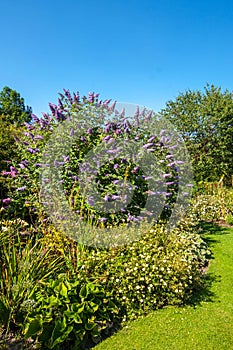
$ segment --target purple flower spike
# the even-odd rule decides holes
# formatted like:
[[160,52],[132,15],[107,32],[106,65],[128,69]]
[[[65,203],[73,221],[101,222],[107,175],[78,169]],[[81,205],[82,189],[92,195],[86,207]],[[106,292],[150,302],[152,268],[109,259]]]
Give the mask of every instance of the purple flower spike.
[[121,117],[124,117],[125,115],[125,108],[123,108],[120,114]]
[[16,191],[24,191],[26,188],[26,186],[24,186],[17,188]]
[[55,112],[57,108],[57,106],[55,104],[49,103],[49,107],[53,116],[55,116]]
[[7,197],[9,198],[6,198],[2,199],[3,204],[9,204],[11,202],[11,198]]
[[114,101],[111,106],[110,105],[108,109],[110,110],[108,111],[114,111],[116,103],[116,101]]
[[88,204],[92,206],[94,206],[95,203],[93,198],[91,197],[89,197],[88,200]]
[[141,116],[145,117],[146,108],[143,108],[143,109],[140,114]]
[[93,92],[89,92],[88,97],[89,102],[93,103],[94,101],[94,93]]
[[35,137],[35,139],[39,139],[43,140],[45,138],[41,135],[35,135],[34,139]]
[[105,100],[103,103],[103,106],[107,106],[111,101],[111,99],[107,99],[109,100]]
[[70,157],[68,156],[63,156],[64,160],[64,162],[69,162],[70,161]]
[[34,114],[32,112],[31,116],[34,122],[38,123],[39,122],[39,118]]
[[163,176],[163,178],[171,177],[170,176],[172,175],[169,173],[161,175]]
[[154,140],[156,136],[151,136],[148,141],[148,143],[150,143]]
[[64,92],[66,97],[67,97],[70,102],[72,102],[72,98],[69,90],[63,89]]
[[139,108],[137,105],[136,110],[134,116],[134,117],[138,122],[139,112]]
[[110,200],[110,198],[107,194],[106,196],[105,194],[104,199],[105,202],[109,202]]
[[139,167],[137,166],[133,168],[132,173],[136,173],[138,171]]
[[59,97],[58,102],[58,107],[62,109],[63,107],[63,105],[61,99]]
[[148,143],[142,146],[142,148],[148,148],[154,144],[150,142],[151,143]]
[[15,176],[19,173],[18,172],[13,166],[10,166],[10,173],[12,177],[17,177]]
[[109,135],[106,136],[102,139],[106,142],[110,140],[111,136]]
[[149,121],[150,120],[152,115],[152,111],[150,111],[146,116],[146,121]]

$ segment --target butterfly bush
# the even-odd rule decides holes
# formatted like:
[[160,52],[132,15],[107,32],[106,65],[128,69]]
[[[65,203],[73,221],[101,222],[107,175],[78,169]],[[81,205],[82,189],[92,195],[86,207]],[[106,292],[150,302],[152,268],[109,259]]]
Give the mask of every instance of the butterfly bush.
[[[179,183],[177,168],[179,161],[175,160],[170,148],[168,148],[169,140],[165,135],[163,129],[157,136],[140,129],[140,121],[150,124],[153,112],[143,109],[140,113],[138,106],[132,120],[126,119],[124,109],[120,111],[115,110],[116,100],[111,104],[111,100],[100,101],[99,95],[91,92],[86,96],[80,97],[79,93],[71,94],[69,90],[64,89],[64,93],[59,94],[58,104],[49,103],[50,113],[43,113],[40,118],[32,113],[32,124],[25,123],[25,130],[23,136],[18,142],[19,152],[21,156],[20,163],[11,165],[9,171],[2,174],[11,178],[11,195],[2,201],[6,211],[6,215],[13,216],[19,215],[25,219],[38,223],[44,222],[49,219],[46,213],[46,206],[49,202],[49,197],[46,201],[41,194],[41,169],[52,164],[46,164],[43,152],[48,141],[53,141],[53,133],[60,124],[66,126],[66,122],[72,121],[78,115],[83,128],[82,134],[75,138],[68,152],[64,153],[63,144],[56,144],[58,157],[53,163],[54,169],[62,169],[59,181],[70,207],[78,215],[80,219],[98,226],[112,227],[123,223],[136,222],[142,220],[146,201],[149,195],[153,197],[155,202],[158,195],[164,195],[165,203],[160,219],[167,220],[171,214],[173,204],[176,200]],[[162,168],[161,178],[165,183],[166,191],[154,192],[148,190],[148,181],[150,177],[145,175],[139,165],[132,160],[117,154],[117,149],[112,150],[109,145],[117,140],[124,141],[127,148],[127,141],[142,142],[142,148],[149,154],[154,154]],[[106,149],[106,162],[93,171],[95,175],[95,181],[99,195],[103,203],[113,208],[123,202],[126,206],[115,212],[111,210],[107,211],[100,207],[96,208],[96,199],[92,196],[84,198],[80,185],[80,171],[86,172],[87,166],[83,158],[94,148],[100,146]],[[70,127],[70,136],[73,137],[80,126],[74,123],[74,127]],[[85,119],[88,112],[92,121],[85,130]],[[125,186],[125,194],[120,196],[118,190],[119,186]],[[43,182],[48,182],[49,188],[49,180],[44,177]],[[150,218],[151,213],[147,212],[146,217]],[[89,168],[93,168],[93,164],[89,163]]]

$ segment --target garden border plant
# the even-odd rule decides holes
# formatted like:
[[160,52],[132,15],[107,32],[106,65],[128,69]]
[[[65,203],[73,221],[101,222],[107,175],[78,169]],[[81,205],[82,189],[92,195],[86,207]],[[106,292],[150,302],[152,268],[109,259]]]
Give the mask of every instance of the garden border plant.
[[[48,258],[61,260],[61,265],[54,276],[54,281],[48,278],[43,282],[35,279],[35,287],[30,295],[34,308],[23,314],[23,321],[13,320],[21,329],[25,337],[32,336],[35,340],[40,341],[43,348],[58,348],[63,344],[74,344],[79,347],[90,338],[97,341],[103,330],[107,331],[116,323],[137,317],[150,311],[168,304],[181,304],[190,297],[192,290],[202,285],[202,269],[206,264],[209,253],[206,245],[195,230],[196,223],[189,219],[181,221],[178,227],[167,234],[164,224],[170,216],[176,197],[178,176],[175,162],[172,162],[172,155],[167,153],[165,136],[145,135],[145,148],[155,150],[162,161],[164,156],[166,161],[163,177],[167,182],[167,199],[160,222],[141,236],[139,240],[124,246],[103,248],[85,247],[65,237],[50,221],[41,202],[40,179],[41,158],[44,148],[57,125],[67,119],[72,119],[72,114],[83,108],[93,107],[96,103],[111,114],[114,109],[114,103],[109,107],[110,100],[102,102],[98,100],[98,96],[92,93],[81,100],[78,94],[71,95],[67,89],[58,102],[58,106],[50,104],[52,115],[44,114],[42,119],[33,115],[34,124],[25,123],[24,137],[19,142],[19,151],[22,157],[20,164],[12,164],[8,172],[3,173],[11,179],[11,196],[3,201],[4,208],[2,212],[7,227],[9,220],[17,216],[29,223],[35,229],[19,227],[20,241],[25,230],[35,243],[37,236],[34,232],[40,235],[40,242],[52,253]],[[73,147],[71,154],[62,154],[63,178],[64,188],[73,210],[83,210],[84,219],[90,219],[89,214],[94,215],[93,225],[97,222],[99,226],[116,226],[125,231],[125,223],[130,221],[129,214],[135,219],[133,205],[128,212],[122,212],[115,222],[110,215],[104,221],[102,213],[91,211],[89,203],[83,203],[83,198],[79,196],[79,189],[76,177],[77,165],[89,147],[93,147],[95,131],[93,126],[78,142],[78,150]],[[134,205],[143,205],[143,196],[147,190],[143,174],[132,164],[116,162],[111,164],[114,175],[124,178],[127,168],[140,193],[139,202],[134,197]],[[104,133],[98,133],[100,139],[128,135],[131,126],[125,120],[122,113],[121,124],[107,123]],[[112,183],[107,181],[105,175],[107,168],[102,167],[99,179],[103,197],[111,195]],[[23,257],[20,248],[14,252],[19,265]],[[0,297],[4,296],[8,286],[2,285]],[[143,110],[142,117],[151,118],[151,113]],[[84,288],[90,288],[90,293],[85,297]],[[80,311],[80,319],[76,315],[77,307]],[[33,243],[32,249],[36,250],[37,244]],[[15,271],[16,280],[19,277]],[[169,166],[169,173],[165,170]],[[5,279],[0,276],[1,282]]]

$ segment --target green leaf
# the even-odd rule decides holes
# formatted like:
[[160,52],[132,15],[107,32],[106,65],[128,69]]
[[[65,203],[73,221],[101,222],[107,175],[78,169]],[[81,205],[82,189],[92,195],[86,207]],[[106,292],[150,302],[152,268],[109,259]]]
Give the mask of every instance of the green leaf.
[[81,289],[79,293],[80,298],[84,299],[87,298],[88,294],[88,290],[86,286],[84,285]]
[[26,339],[39,334],[43,331],[43,323],[41,318],[36,318],[32,320],[29,325],[26,329],[25,337]]
[[0,321],[3,322],[4,325],[6,325],[8,321],[10,313],[10,309],[3,300],[0,299]]
[[58,344],[62,343],[66,340],[73,329],[73,325],[67,326],[66,319],[64,316],[62,320],[60,320],[60,319],[55,322],[55,326],[53,331],[52,334],[50,342],[50,348],[52,349]]

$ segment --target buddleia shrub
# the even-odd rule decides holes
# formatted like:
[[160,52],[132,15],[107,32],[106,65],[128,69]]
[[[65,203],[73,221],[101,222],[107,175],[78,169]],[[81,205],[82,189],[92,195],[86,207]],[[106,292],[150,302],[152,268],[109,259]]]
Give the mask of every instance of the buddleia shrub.
[[[61,182],[65,196],[70,207],[82,220],[91,222],[95,225],[110,227],[133,221],[141,220],[140,214],[144,209],[148,196],[154,196],[156,203],[156,196],[161,195],[164,199],[164,207],[161,214],[162,220],[167,220],[171,214],[173,206],[176,200],[179,186],[178,166],[179,160],[176,160],[171,152],[168,138],[163,135],[163,131],[155,136],[140,129],[140,121],[149,126],[151,118],[155,117],[151,111],[136,111],[132,121],[124,117],[124,112],[114,111],[116,101],[110,106],[110,99],[103,102],[98,99],[98,94],[90,93],[88,97],[80,97],[78,93],[71,94],[68,90],[64,90],[64,94],[60,94],[57,105],[49,103],[51,114],[45,114],[40,118],[32,114],[32,124],[24,123],[25,129],[23,135],[18,142],[21,159],[20,163],[12,163],[7,171],[3,171],[2,175],[9,177],[11,181],[11,192],[2,202],[4,217],[20,217],[37,224],[43,222],[48,219],[45,209],[46,203],[41,194],[41,168],[46,167],[44,151],[48,142],[54,141],[53,134],[61,124],[66,128],[66,123],[74,120],[78,114],[84,132],[76,138],[68,151],[64,153],[63,144],[57,144],[57,152],[58,158],[53,161],[52,165],[55,170],[62,168]],[[94,208],[93,198],[84,198],[80,186],[78,171],[87,153],[100,144],[104,145],[107,154],[109,143],[121,140],[142,142],[143,147],[147,152],[155,155],[162,168],[160,178],[165,184],[166,190],[159,193],[148,191],[148,180],[140,167],[136,165],[132,159],[125,159],[116,155],[108,156],[108,161],[100,167],[95,179],[100,197],[104,203],[119,203],[121,199],[117,190],[117,182],[125,186],[126,179],[130,184],[129,191],[134,191],[131,201],[127,204],[125,209],[113,213]],[[81,126],[75,124],[70,129],[71,137]],[[92,126],[85,129],[85,120],[88,113]],[[147,216],[152,214],[147,212]]]

